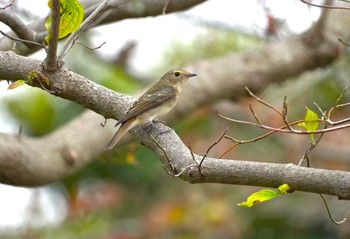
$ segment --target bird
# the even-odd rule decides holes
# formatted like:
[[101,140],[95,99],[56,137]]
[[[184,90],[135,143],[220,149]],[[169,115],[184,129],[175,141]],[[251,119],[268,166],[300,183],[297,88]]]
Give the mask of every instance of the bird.
[[116,124],[115,127],[120,126],[120,127],[106,146],[107,151],[108,150],[112,149],[118,142],[126,132],[138,125],[150,122],[169,112],[176,104],[179,95],[182,89],[184,84],[189,78],[198,75],[181,69],[174,69],[169,71],[163,76],[133,103],[124,116],[122,116]]

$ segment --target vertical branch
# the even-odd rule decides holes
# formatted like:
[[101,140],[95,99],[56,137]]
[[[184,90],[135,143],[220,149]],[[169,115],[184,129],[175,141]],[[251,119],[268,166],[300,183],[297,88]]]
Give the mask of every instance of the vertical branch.
[[[321,32],[325,27],[325,23],[326,25],[327,18],[329,14],[329,9],[325,8],[322,11],[321,15],[316,24],[315,29],[316,31]],[[334,2],[333,0],[325,0],[324,3],[325,5],[329,6],[333,6]]]
[[59,56],[62,60],[64,57],[73,46],[75,42],[79,37],[84,30],[98,17],[100,13],[107,9],[108,5],[108,4],[110,0],[104,0],[99,5],[88,18],[86,18],[79,28],[69,36],[64,45],[59,55]]
[[52,0],[51,17],[51,38],[48,44],[48,46],[47,57],[45,61],[46,65],[45,66],[47,71],[54,71],[58,69],[59,67],[57,57],[57,53],[58,39],[59,31],[60,11],[60,5],[59,0]]

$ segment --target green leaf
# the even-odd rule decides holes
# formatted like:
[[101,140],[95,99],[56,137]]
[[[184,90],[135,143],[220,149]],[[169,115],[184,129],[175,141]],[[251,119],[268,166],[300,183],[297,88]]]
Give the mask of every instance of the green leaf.
[[59,39],[60,39],[77,30],[81,24],[83,20],[84,14],[84,9],[81,3],[77,0],[61,0],[61,7],[62,5],[60,24]]
[[263,189],[250,195],[245,202],[239,203],[238,206],[242,206],[251,207],[255,205],[256,203],[260,203],[271,199],[277,196],[277,195],[284,194],[288,193],[289,188],[288,184],[283,184],[277,189],[279,190],[267,189]]
[[[319,123],[319,119],[317,114],[308,108],[306,106],[306,115],[304,121],[304,122],[298,124],[299,127],[303,127],[304,128],[308,131],[314,131],[318,129]],[[310,134],[311,141],[314,142],[314,139],[313,134]]]
[[[60,39],[77,30],[81,24],[83,20],[84,14],[84,9],[81,3],[77,0],[60,0],[60,12],[61,18],[60,16],[59,34],[58,38]],[[51,16],[50,16],[45,23],[48,33],[47,37],[45,39],[48,43],[51,39]],[[51,0],[49,0],[48,5],[50,9],[52,6]]]
[[14,89],[24,84],[31,85],[33,84],[33,80],[35,80],[38,82],[44,83],[47,85],[51,84],[50,83],[49,79],[45,76],[42,72],[34,70],[35,71],[31,71],[27,78],[27,80],[18,80],[12,83],[8,86],[7,90]]

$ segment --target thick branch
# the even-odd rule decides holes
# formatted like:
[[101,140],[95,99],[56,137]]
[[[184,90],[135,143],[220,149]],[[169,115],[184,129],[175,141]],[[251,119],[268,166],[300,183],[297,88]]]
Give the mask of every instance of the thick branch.
[[[181,178],[192,183],[219,183],[262,186],[267,187],[278,187],[285,182],[294,190],[335,195],[342,199],[350,199],[350,172],[299,167],[291,164],[281,164],[265,163],[209,158],[205,159],[201,169],[201,174],[196,166],[188,167],[195,164],[192,160],[190,152],[175,133],[165,126],[159,125],[150,125],[146,128],[138,127],[134,132],[137,138],[144,144],[158,154],[166,166],[170,162],[175,174],[187,169],[181,174]],[[0,134],[0,151],[5,153],[0,155],[0,168],[5,169],[0,171],[0,182],[13,185],[28,186],[36,186],[46,184],[63,178],[78,170],[94,159],[104,148],[106,139],[101,132],[105,130],[99,124],[103,118],[91,112],[87,112],[63,128],[48,136],[38,139]],[[159,144],[166,149],[166,156],[150,136],[154,136]],[[196,156],[198,162],[200,156]],[[88,122],[83,124],[80,122]]]
[[[301,167],[291,164],[280,164],[253,162],[234,160],[209,158],[205,159],[202,165],[201,174],[193,161],[189,150],[174,133],[164,134],[160,134],[156,139],[159,144],[166,149],[166,155],[152,139],[151,139],[144,130],[138,128],[137,135],[138,139],[149,148],[156,152],[161,158],[166,166],[170,160],[171,164],[168,169],[173,168],[176,174],[186,169],[180,176],[183,179],[192,183],[223,183],[228,184],[251,185],[269,187],[277,187],[285,183],[289,184],[292,190],[335,195],[342,199],[350,200],[350,173],[345,171],[329,170]],[[196,162],[200,161],[201,156],[196,155]],[[160,131],[164,132],[165,128],[160,128]],[[193,164],[193,168],[188,166]]]
[[[196,72],[199,76],[198,78],[188,82],[183,92],[176,109],[172,111],[172,114],[184,114],[192,111],[198,106],[222,98],[229,98],[238,99],[246,95],[245,86],[254,91],[258,91],[265,88],[270,83],[283,81],[289,77],[293,77],[301,74],[304,72],[326,66],[333,63],[340,55],[343,47],[337,39],[342,38],[345,42],[350,41],[350,31],[345,27],[346,23],[350,21],[350,14],[346,11],[332,11],[321,16],[321,24],[317,24],[306,33],[278,42],[267,44],[260,48],[245,52],[233,53],[211,60],[202,60],[186,67],[191,71]],[[327,15],[327,21],[323,16]],[[196,92],[199,94],[192,94]]]
[[[55,95],[60,97],[77,103],[88,109],[90,109],[108,118],[117,118],[125,112],[131,102],[132,97],[115,92],[91,81],[77,74],[66,69],[63,69],[58,71],[43,73],[49,80],[50,84],[48,87]],[[9,51],[7,52],[0,52],[0,79],[4,79],[12,81],[20,79],[27,79],[28,75],[34,70],[43,71],[41,62],[38,60],[17,55],[14,53]]]
[[[338,56],[338,41],[336,35],[330,35],[316,45],[310,45],[306,43],[305,38],[310,38],[307,32],[306,34],[292,38],[288,40],[267,45],[262,48],[246,52],[229,54],[223,57],[212,60],[204,60],[189,66],[188,69],[199,74],[200,78],[188,82],[187,86],[183,91],[181,100],[185,100],[191,97],[191,101],[186,103],[181,102],[177,109],[178,113],[190,112],[199,105],[224,97],[238,99],[246,95],[245,86],[253,91],[257,91],[264,88],[268,84],[284,80],[290,77],[298,75],[308,70],[315,69],[332,63]],[[200,94],[193,94],[193,92],[203,92]],[[316,38],[321,36],[311,36]]]
[[[79,121],[76,120],[68,124],[61,129],[56,130],[53,134],[38,139],[0,133],[0,165],[1,170],[0,177],[0,182],[12,185],[29,186],[35,186],[42,185],[59,180],[75,172],[90,162],[100,154],[104,147],[105,136],[99,132],[104,130],[98,122],[103,122],[104,118],[92,112],[89,112],[79,117]],[[96,142],[101,142],[101,144],[96,144]]]
[[[286,182],[295,190],[335,195],[343,199],[349,199],[350,189],[350,173],[346,172],[297,167],[290,165],[262,163],[209,158],[204,161],[200,175],[197,167],[188,167],[195,164],[192,160],[190,152],[175,133],[165,126],[159,124],[136,127],[132,132],[140,142],[158,154],[167,169],[178,173],[186,169],[181,175],[183,179],[193,183],[208,182],[276,187]],[[94,120],[87,120],[91,113],[86,113],[80,118],[75,120],[66,126],[45,137],[37,139],[0,134],[0,153],[0,168],[5,169],[0,171],[0,182],[15,185],[36,186],[52,182],[69,175],[93,160],[93,158],[102,152],[108,138],[105,134],[110,134],[110,128],[101,128],[99,124],[104,120],[100,117],[92,116]],[[104,116],[118,118],[132,101],[132,97],[116,93],[85,78],[67,70],[62,70],[48,75],[51,89],[59,96],[76,102],[99,113]],[[40,61],[24,58],[8,51],[7,53],[0,53],[0,65],[5,68],[0,68],[0,78],[7,76],[11,80],[18,77],[24,78],[32,70],[40,68]],[[21,66],[14,64],[22,61]],[[166,150],[166,156],[160,146]],[[153,137],[157,140],[155,144]]]
[[[230,54],[218,59],[203,61],[192,65],[192,70],[199,74],[198,80],[189,81],[177,109],[177,113],[189,112],[199,105],[211,100],[226,96],[232,96],[237,97],[243,94],[245,85],[257,90],[262,88],[272,81],[282,80],[286,77],[296,75],[308,69],[314,69],[331,63],[336,59],[338,52],[337,35],[330,33],[318,33],[312,32],[250,52],[242,53],[236,55]],[[191,182],[211,182],[266,186],[278,186],[283,183],[287,183],[296,190],[336,195],[340,198],[349,199],[350,176],[348,172],[302,168],[280,164],[269,164],[230,160],[212,159],[208,158],[204,161],[201,175],[196,167],[188,167],[193,164],[189,151],[173,131],[165,133],[167,128],[159,124],[155,126],[139,127],[132,131],[139,141],[157,153],[165,165],[170,163],[176,174],[186,169],[181,175],[182,178]],[[95,154],[101,153],[108,138],[104,130],[96,129],[94,125],[100,126],[97,119],[87,122],[73,123],[74,127],[68,125],[51,135],[40,139],[20,138],[13,136],[0,135],[0,152],[9,152],[0,156],[0,178],[1,182],[17,185],[35,186],[54,181],[67,175],[82,167],[93,159]],[[117,118],[125,112],[133,98],[114,92],[70,71],[64,69],[57,72],[45,75],[50,79],[50,89],[54,91],[56,95],[66,99],[71,100],[108,118]],[[9,52],[0,52],[0,79],[16,80],[21,78],[25,80],[31,70],[41,70],[41,65],[39,61],[22,57]],[[76,137],[83,135],[88,139],[76,141],[82,144],[83,150],[74,143]],[[167,158],[159,147],[160,144],[166,150]],[[56,143],[62,141],[55,149],[52,142]],[[60,137],[60,131],[65,133],[66,137]],[[159,145],[154,142],[151,136],[155,137]],[[48,167],[49,162],[56,168]],[[37,157],[40,151],[44,156]],[[88,117],[83,116],[85,122]],[[109,127],[107,134],[111,134]],[[94,142],[93,147],[89,140]]]
[[[164,7],[165,1],[163,0],[144,0],[140,1],[118,0],[111,0],[103,12],[107,14],[98,24],[90,26],[93,27],[129,18],[136,18],[161,15]],[[0,40],[0,50],[5,51],[14,49],[19,55],[27,55],[36,51],[40,48],[33,46],[29,49],[22,44],[16,44],[15,46],[13,41],[3,36]],[[36,35],[35,40],[37,42],[42,42],[47,34],[44,25],[46,17],[27,26],[23,25],[19,28]],[[170,1],[166,9],[166,13],[170,13],[185,10],[205,1],[206,0],[178,0],[174,1]],[[90,16],[93,12],[100,4],[103,0],[86,0],[82,1],[85,11],[84,19]],[[27,35],[22,35],[24,39],[29,40],[34,38],[27,38]],[[8,34],[13,34],[13,32],[9,32]],[[9,25],[14,31],[15,29]],[[36,31],[39,34],[35,34]]]

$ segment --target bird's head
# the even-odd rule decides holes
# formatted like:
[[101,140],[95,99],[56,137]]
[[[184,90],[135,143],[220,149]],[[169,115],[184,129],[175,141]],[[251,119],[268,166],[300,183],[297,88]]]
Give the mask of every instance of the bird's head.
[[192,77],[196,76],[196,74],[188,72],[189,71],[178,69],[174,69],[169,71],[162,77],[162,80],[166,81],[169,84],[175,86],[182,86],[183,83],[187,81],[190,77]]

